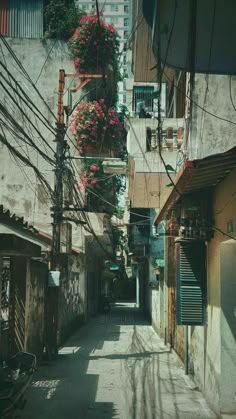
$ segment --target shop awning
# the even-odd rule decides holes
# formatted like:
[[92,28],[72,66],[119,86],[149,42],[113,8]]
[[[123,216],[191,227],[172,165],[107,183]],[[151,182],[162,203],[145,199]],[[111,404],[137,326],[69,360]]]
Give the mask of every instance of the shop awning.
[[236,166],[236,146],[228,151],[197,160],[189,160],[184,163],[177,175],[175,179],[175,187],[172,188],[166,200],[159,213],[154,220],[154,224],[157,225],[166,217],[168,213],[182,196],[191,193],[202,191],[214,187],[222,181],[224,177],[232,171]]

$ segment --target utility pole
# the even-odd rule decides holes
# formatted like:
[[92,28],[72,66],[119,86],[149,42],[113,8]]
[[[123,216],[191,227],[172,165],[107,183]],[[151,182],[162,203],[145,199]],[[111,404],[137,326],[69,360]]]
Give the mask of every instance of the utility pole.
[[[64,100],[65,78],[67,77],[75,79],[76,74],[65,74],[65,71],[61,69],[59,72],[58,106],[57,121],[57,131],[55,139],[56,145],[56,160],[55,179],[54,188],[53,211],[52,215],[53,219],[52,245],[51,260],[51,270],[58,270],[59,264],[61,233],[61,227],[63,220],[63,176],[64,164],[66,160],[65,154],[66,148],[65,134],[64,111]],[[78,91],[93,79],[97,79],[105,77],[101,74],[79,74],[79,79],[84,79],[76,88],[71,91],[75,92]]]
[[[63,99],[65,80],[65,74],[64,70],[59,70],[58,110],[58,114],[57,117],[55,143],[56,141],[56,154],[55,152],[56,161],[53,202],[52,215],[53,220],[52,225],[52,237],[51,258],[51,262],[50,266],[51,274],[55,271],[60,271],[61,232],[61,228],[63,219],[63,177],[66,145],[65,136],[64,111]],[[49,359],[56,357],[58,350],[58,321],[59,299],[59,286],[51,286],[48,288],[47,311],[47,331],[46,346]]]
[[61,227],[63,216],[63,176],[66,144],[65,137],[64,110],[63,100],[65,80],[65,70],[59,70],[59,79],[58,102],[58,120],[56,124],[57,126],[57,131],[55,139],[56,145],[56,164],[55,175],[53,209],[53,221],[52,244],[52,251],[51,270],[58,270],[59,266],[58,265],[59,262],[58,257],[60,253],[61,241]]
[[[56,271],[60,271],[60,267],[61,261],[60,257],[61,249],[61,231],[63,220],[63,211],[66,211],[63,207],[63,180],[64,168],[66,159],[65,154],[66,149],[65,132],[66,129],[64,121],[64,99],[65,77],[75,78],[76,74],[65,74],[65,71],[61,69],[59,73],[58,106],[55,141],[56,143],[56,154],[55,152],[56,161],[53,202],[52,212],[52,237],[51,260],[50,267],[51,275],[55,275]],[[59,300],[59,284],[56,286],[50,286],[48,289],[47,314],[47,340],[46,344],[48,357],[51,358],[57,355],[58,347],[58,322]],[[78,77],[84,80],[74,89],[71,91],[76,92],[90,82],[94,78],[103,78],[103,75],[86,74],[82,74]],[[81,211],[82,209],[75,208],[75,211]],[[75,220],[67,218],[70,222]],[[74,209],[69,208],[70,211]]]

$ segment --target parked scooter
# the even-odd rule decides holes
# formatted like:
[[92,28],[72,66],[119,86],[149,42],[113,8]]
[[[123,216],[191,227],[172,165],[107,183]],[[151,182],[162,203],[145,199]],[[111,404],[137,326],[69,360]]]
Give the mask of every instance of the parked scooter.
[[10,418],[14,411],[18,409],[23,409],[25,405],[26,401],[24,396],[27,388],[31,382],[34,372],[36,368],[36,356],[30,353],[24,352],[17,352],[13,357],[6,361],[3,361],[0,365],[0,418]]

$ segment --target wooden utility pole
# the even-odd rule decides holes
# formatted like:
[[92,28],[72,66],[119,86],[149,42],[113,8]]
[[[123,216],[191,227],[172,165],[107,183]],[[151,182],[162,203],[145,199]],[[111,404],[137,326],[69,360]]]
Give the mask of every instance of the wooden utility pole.
[[[58,108],[57,119],[57,130],[55,139],[56,145],[56,151],[55,155],[56,159],[55,177],[54,186],[54,192],[52,214],[53,221],[52,236],[51,263],[50,271],[60,271],[61,236],[61,231],[63,220],[63,211],[65,210],[63,207],[63,177],[66,159],[65,154],[66,148],[65,131],[66,129],[64,121],[64,99],[65,77],[70,77],[74,78],[77,76],[83,80],[73,91],[75,92],[79,90],[91,81],[91,79],[103,78],[103,75],[91,74],[65,74],[65,71],[61,69],[59,72]],[[58,286],[48,288],[47,315],[47,350],[49,358],[51,358],[57,355],[58,347],[58,321],[59,299],[59,286]],[[84,209],[75,209],[75,211],[80,211]]]
[[56,159],[55,178],[54,189],[53,212],[53,221],[52,244],[52,251],[51,270],[59,270],[59,263],[58,258],[60,254],[61,227],[63,216],[63,176],[65,157],[66,142],[64,138],[65,136],[64,111],[63,100],[65,80],[65,74],[64,70],[59,70],[59,80],[58,103],[58,112],[57,131],[55,140],[56,144]]
[[[52,223],[52,237],[51,260],[50,271],[60,271],[61,234],[61,229],[63,218],[63,177],[66,145],[65,136],[64,111],[63,99],[64,95],[65,75],[64,70],[59,70],[59,77],[58,104],[58,111],[56,127],[56,136],[54,141],[56,142],[56,151],[55,155],[56,161],[54,187],[54,191],[52,213],[53,222]],[[58,327],[59,293],[59,286],[48,287],[47,312],[47,352],[49,359],[50,359],[56,356],[58,351]]]

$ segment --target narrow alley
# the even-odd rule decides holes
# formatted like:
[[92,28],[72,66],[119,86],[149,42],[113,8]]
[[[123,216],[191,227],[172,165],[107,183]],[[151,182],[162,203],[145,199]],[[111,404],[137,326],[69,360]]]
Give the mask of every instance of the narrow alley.
[[189,378],[185,376],[183,368],[175,355],[164,346],[153,329],[143,315],[141,311],[132,304],[119,303],[114,306],[110,314],[97,316],[67,341],[61,349],[57,360],[38,368],[31,386],[27,393],[27,404],[20,417],[26,419],[79,419],[165,419],[169,418],[184,419],[204,419],[216,417],[207,405],[202,395]]

